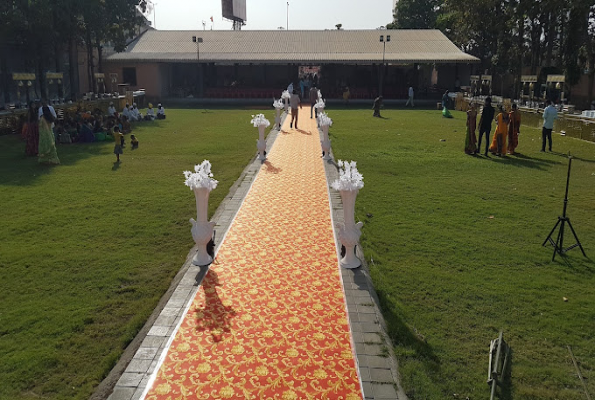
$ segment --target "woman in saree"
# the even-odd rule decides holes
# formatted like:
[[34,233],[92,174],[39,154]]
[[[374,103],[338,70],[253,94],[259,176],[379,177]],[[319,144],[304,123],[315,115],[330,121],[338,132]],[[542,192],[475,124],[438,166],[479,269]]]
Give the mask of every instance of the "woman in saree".
[[38,154],[39,136],[38,109],[32,101],[29,107],[27,119],[26,130],[26,145],[25,152],[27,156],[35,156]]
[[44,106],[42,109],[42,115],[39,121],[39,136],[38,159],[39,163],[55,165],[60,164],[55,144],[55,137],[52,128],[54,118],[48,106]]
[[477,123],[477,110],[475,104],[471,104],[471,108],[467,112],[467,124],[466,122],[467,130],[465,144],[465,150],[464,150],[466,154],[474,154],[477,149],[476,145],[477,139],[475,134]]
[[509,115],[510,119],[508,130],[508,145],[507,154],[515,154],[515,150],[518,145],[518,138],[520,131],[521,118],[521,114],[518,110],[517,105],[513,103],[512,110]]
[[496,118],[497,124],[494,134],[492,143],[489,149],[489,151],[496,155],[501,156],[505,152],[506,148],[506,139],[508,135],[509,114],[504,111],[501,105],[500,107],[500,111]]

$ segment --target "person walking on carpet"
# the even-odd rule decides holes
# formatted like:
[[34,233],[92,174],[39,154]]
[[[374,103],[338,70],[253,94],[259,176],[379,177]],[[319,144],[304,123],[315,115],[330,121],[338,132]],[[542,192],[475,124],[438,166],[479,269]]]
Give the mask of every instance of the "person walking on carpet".
[[294,89],[289,101],[291,109],[291,117],[290,128],[292,128],[295,120],[295,129],[298,129],[298,104],[301,109],[303,107],[302,106],[300,98],[297,92],[298,91]]

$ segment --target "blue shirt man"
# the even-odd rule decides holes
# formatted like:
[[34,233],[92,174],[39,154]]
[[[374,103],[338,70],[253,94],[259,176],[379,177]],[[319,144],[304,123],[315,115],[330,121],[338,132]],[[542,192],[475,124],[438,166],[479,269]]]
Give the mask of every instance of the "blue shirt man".
[[545,108],[543,116],[544,121],[542,131],[542,147],[541,152],[545,152],[546,138],[548,141],[549,147],[549,151],[552,152],[552,133],[554,122],[558,117],[556,108],[553,105],[553,101],[548,101],[548,107]]

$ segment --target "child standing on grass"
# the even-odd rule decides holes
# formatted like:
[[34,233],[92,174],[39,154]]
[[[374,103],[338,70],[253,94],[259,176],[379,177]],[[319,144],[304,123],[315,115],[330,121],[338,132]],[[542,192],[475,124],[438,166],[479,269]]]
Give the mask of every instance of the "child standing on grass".
[[117,162],[120,162],[120,154],[123,154],[122,145],[123,136],[118,126],[114,126],[113,136],[115,141],[114,154],[116,154],[117,158]]

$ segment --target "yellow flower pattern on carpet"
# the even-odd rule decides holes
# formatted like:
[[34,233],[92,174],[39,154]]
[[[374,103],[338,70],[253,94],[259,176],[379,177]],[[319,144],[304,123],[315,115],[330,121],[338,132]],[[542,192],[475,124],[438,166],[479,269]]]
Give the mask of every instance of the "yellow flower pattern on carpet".
[[216,264],[212,265],[182,323],[146,397],[150,400],[205,399],[315,399],[354,400],[362,397],[353,354],[331,222],[327,187],[316,123],[302,112],[301,130],[287,130],[288,118],[278,137],[219,250]]

